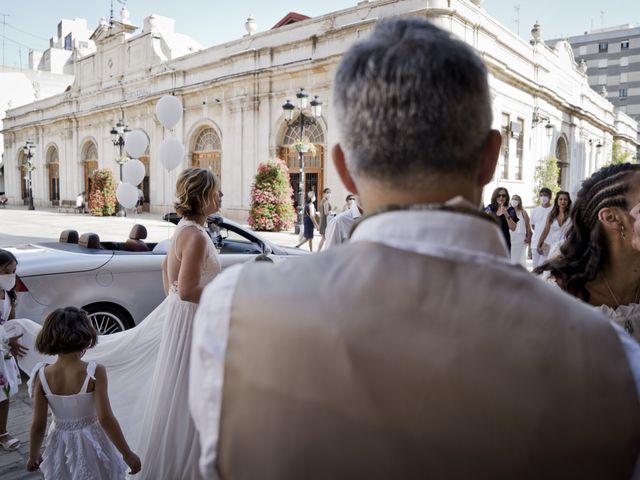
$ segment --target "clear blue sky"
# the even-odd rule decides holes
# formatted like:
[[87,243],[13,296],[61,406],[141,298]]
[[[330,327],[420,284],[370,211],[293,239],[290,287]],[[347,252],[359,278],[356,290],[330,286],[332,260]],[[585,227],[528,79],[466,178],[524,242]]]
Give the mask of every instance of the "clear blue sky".
[[[316,0],[312,1],[276,0],[240,0],[236,1],[204,0],[127,0],[133,23],[141,26],[143,18],[153,13],[176,18],[176,30],[190,35],[205,47],[241,37],[245,33],[244,22],[248,15],[254,15],[260,31],[268,29],[291,10],[311,16],[315,16],[356,5],[358,0]],[[511,29],[517,31],[515,6],[520,4],[520,35],[528,39],[531,27],[536,20],[542,24],[544,38],[549,38],[580,34],[589,29],[626,23],[640,25],[640,0],[505,0],[484,0],[484,7],[489,13]],[[7,14],[4,46],[5,64],[11,66],[26,65],[29,48],[42,50],[48,48],[48,39],[55,34],[59,19],[79,17],[86,18],[91,29],[98,25],[100,17],[109,15],[110,0],[0,0],[0,14]],[[116,0],[114,10],[119,11],[121,6]]]

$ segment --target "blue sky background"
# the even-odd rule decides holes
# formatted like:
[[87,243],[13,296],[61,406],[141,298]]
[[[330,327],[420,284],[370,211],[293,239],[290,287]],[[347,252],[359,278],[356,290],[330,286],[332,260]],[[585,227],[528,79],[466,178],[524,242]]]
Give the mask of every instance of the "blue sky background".
[[[128,0],[132,23],[142,26],[142,19],[152,13],[175,18],[176,30],[189,35],[206,47],[232,40],[245,34],[244,22],[249,14],[257,20],[259,31],[267,30],[290,11],[316,16],[356,5],[358,0],[315,0],[311,1],[277,0],[241,0],[231,1],[208,0]],[[484,0],[484,8],[502,23],[514,31],[518,30],[515,6],[520,5],[520,35],[527,39],[532,25],[537,20],[542,24],[544,39],[579,34],[592,28],[630,23],[640,26],[640,0],[489,0]],[[7,14],[4,41],[4,63],[9,66],[26,66],[29,48],[43,50],[48,47],[48,39],[55,34],[59,19],[79,17],[86,18],[91,29],[96,27],[101,17],[109,17],[110,0],[0,0],[0,14]],[[116,0],[114,9],[118,13],[122,5]],[[0,37],[0,49],[4,39]],[[0,22],[0,35],[3,27]]]

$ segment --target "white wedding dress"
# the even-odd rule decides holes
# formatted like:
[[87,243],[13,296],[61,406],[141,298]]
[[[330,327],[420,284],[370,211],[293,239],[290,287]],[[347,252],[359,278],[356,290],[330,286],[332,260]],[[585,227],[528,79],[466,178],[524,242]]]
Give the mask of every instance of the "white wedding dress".
[[[154,479],[201,479],[198,469],[199,447],[196,431],[189,412],[188,393],[189,363],[193,322],[197,304],[181,300],[177,293],[177,282],[173,283],[165,300],[138,325],[130,330],[100,337],[97,345],[86,353],[82,360],[98,362],[106,367],[109,385],[108,389],[111,406],[133,451],[141,457],[142,471],[135,478]],[[173,234],[173,240],[187,227],[197,227],[207,239],[207,253],[201,272],[200,284],[206,285],[222,270],[217,251],[203,226],[183,218]],[[56,359],[35,353],[34,344],[40,325],[27,319],[17,319],[23,330],[22,344],[30,349],[27,355],[19,359],[20,368],[29,374],[39,362],[52,363]],[[166,255],[177,255],[172,245]]]

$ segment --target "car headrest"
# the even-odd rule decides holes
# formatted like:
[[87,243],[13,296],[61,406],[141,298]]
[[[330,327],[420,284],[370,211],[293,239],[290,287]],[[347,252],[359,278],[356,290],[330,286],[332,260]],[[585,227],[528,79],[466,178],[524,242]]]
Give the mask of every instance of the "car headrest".
[[82,247],[94,249],[100,249],[101,247],[100,240],[98,235],[94,233],[85,233],[80,236],[79,240],[78,245]]
[[135,240],[139,240],[146,239],[147,237],[147,230],[144,226],[139,224],[135,224],[132,228],[129,235],[129,238]]
[[79,238],[78,232],[76,230],[68,229],[70,230],[65,230],[61,232],[59,239],[60,244],[61,243],[65,243],[78,244]]

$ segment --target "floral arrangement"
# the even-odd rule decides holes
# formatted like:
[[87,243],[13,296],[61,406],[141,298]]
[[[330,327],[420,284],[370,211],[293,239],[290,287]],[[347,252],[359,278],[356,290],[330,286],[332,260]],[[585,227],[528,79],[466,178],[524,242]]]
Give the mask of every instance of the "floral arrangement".
[[280,159],[273,159],[260,164],[251,191],[251,207],[248,222],[249,226],[255,230],[268,231],[280,231],[292,228],[295,216],[292,197],[293,191],[289,182],[289,173],[286,164]]
[[110,216],[114,214],[116,210],[116,198],[114,180],[111,170],[105,169],[103,170],[98,170],[94,173],[92,181],[92,190],[90,193],[90,210],[92,215],[97,216]]
[[308,153],[315,156],[316,154],[316,148],[314,144],[309,142],[306,138],[301,139],[303,140],[299,140],[292,144],[292,146],[296,151],[296,152],[305,154]]

